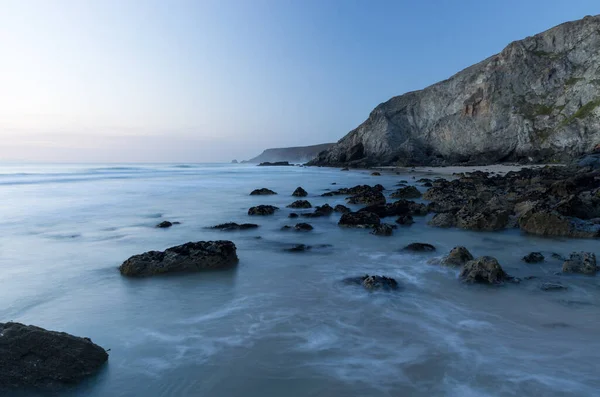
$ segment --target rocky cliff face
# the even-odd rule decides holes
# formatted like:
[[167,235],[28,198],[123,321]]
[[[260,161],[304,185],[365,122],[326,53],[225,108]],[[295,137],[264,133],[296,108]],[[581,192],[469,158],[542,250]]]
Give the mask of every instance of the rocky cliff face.
[[565,23],[540,34],[509,44],[502,52],[464,70],[448,79],[421,90],[395,97],[376,107],[367,120],[343,138],[334,146],[311,161],[310,165],[409,165],[484,164],[507,161],[534,162],[556,162],[567,161],[591,150],[600,143],[600,16],[588,16],[581,20]]
[[243,161],[243,163],[251,163],[272,162],[287,161],[293,163],[304,163],[316,157],[321,152],[333,146],[333,143],[326,143],[317,145],[298,147],[279,148],[267,149],[260,155],[247,161]]

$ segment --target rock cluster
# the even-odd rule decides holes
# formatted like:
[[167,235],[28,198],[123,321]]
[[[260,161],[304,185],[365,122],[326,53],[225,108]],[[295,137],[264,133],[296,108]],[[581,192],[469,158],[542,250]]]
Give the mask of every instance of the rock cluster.
[[251,207],[248,211],[248,215],[254,215],[263,216],[270,215],[274,214],[275,211],[279,209],[280,208],[270,205],[258,205],[260,206]]

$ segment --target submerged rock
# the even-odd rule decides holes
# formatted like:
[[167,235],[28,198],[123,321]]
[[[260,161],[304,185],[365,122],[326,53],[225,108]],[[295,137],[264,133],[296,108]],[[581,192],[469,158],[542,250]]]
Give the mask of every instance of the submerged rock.
[[313,230],[313,226],[307,223],[299,223],[294,226],[295,230],[300,231],[309,231]]
[[387,291],[392,290],[398,290],[399,286],[396,280],[392,278],[383,276],[377,276],[363,275],[365,276],[348,278],[343,280],[344,283],[350,285],[359,285],[370,291],[381,290]]
[[292,194],[292,196],[299,197],[305,197],[309,194],[301,187],[298,187]]
[[0,390],[4,389],[25,388],[44,388],[76,383],[84,378],[93,374],[108,360],[108,354],[103,348],[93,343],[90,339],[73,336],[66,333],[46,330],[35,326],[12,322],[0,323]]
[[294,202],[287,206],[288,208],[301,209],[305,209],[312,208],[312,206],[310,202],[306,200],[298,200]]
[[590,275],[595,275],[598,270],[596,262],[596,257],[594,253],[586,252],[581,252],[577,253],[575,252],[570,255],[570,258],[563,263],[562,270],[565,273],[578,273]]
[[317,206],[314,211],[313,213],[303,214],[301,215],[304,217],[312,218],[328,216],[332,214],[334,210],[330,205],[326,204],[322,205],[324,206]]
[[174,272],[194,272],[229,267],[238,263],[238,259],[235,244],[230,241],[220,240],[218,241],[210,241],[190,242],[182,245],[169,248],[164,251],[151,251],[138,255],[133,256],[126,260],[119,268],[122,275],[127,276],[148,276]]
[[256,189],[251,192],[250,195],[276,195],[277,193],[267,188],[262,188],[260,189]]
[[258,205],[260,206],[251,207],[248,211],[248,215],[252,215],[263,216],[270,215],[274,214],[275,211],[279,209],[280,208],[270,205]]
[[288,218],[297,218],[300,216],[296,213],[290,213],[288,216]]
[[242,230],[254,229],[259,227],[259,225],[255,224],[246,223],[242,224],[238,224],[234,222],[227,222],[229,223],[220,224],[215,226],[209,227],[212,229],[217,229],[225,231]]
[[345,213],[352,212],[351,209],[343,205],[339,204],[334,207],[334,211],[340,213]]
[[420,252],[432,252],[436,250],[434,246],[430,244],[426,243],[411,243],[402,249],[403,251]]
[[411,224],[416,223],[411,215],[402,215],[398,217],[395,222],[398,224],[406,226],[413,225]]
[[371,230],[371,234],[381,236],[390,236],[393,234],[393,230],[396,226],[384,223],[380,223],[382,224],[376,225],[374,226],[372,232]]
[[464,265],[468,262],[474,259],[473,255],[469,252],[467,248],[463,246],[457,246],[452,249],[448,255],[441,259],[440,264],[446,266],[456,267],[460,267]]
[[373,172],[372,171],[371,176],[381,176],[381,173],[379,172]]
[[560,283],[556,283],[546,282],[540,285],[540,289],[544,291],[552,291],[565,290],[568,288]]
[[499,284],[510,279],[510,278],[504,271],[496,259],[488,256],[483,256],[465,263],[461,271],[459,277],[462,281],[469,283],[476,283]]
[[540,252],[531,252],[521,259],[527,263],[536,263],[543,262],[545,258],[544,257]]
[[369,212],[350,212],[342,215],[337,225],[349,227],[370,228],[381,223],[380,218],[376,214]]
[[156,225],[156,228],[168,228],[174,225],[173,224],[173,223],[169,221],[164,221]]
[[420,198],[422,195],[418,189],[416,187],[412,186],[407,186],[396,190],[396,191],[392,193],[390,197],[392,198],[407,199],[416,198]]

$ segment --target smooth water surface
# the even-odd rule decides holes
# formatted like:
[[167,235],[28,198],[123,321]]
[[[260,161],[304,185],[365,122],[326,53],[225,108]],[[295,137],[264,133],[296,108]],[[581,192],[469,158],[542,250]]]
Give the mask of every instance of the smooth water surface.
[[[344,203],[344,197],[319,197],[326,190],[380,182],[391,192],[402,178],[414,183],[413,174],[372,177],[368,171],[341,172],[337,169],[194,164],[190,165],[4,165],[0,169],[0,321],[16,321],[88,337],[110,351],[109,362],[98,375],[55,395],[64,396],[491,396],[591,396],[600,394],[600,278],[558,274],[562,263],[549,254],[586,250],[600,254],[598,240],[544,239],[522,235],[518,230],[495,233],[480,233],[427,227],[427,217],[417,219],[414,225],[397,229],[392,237],[372,236],[368,231],[338,228],[339,215],[308,220],[316,229],[307,233],[279,230],[298,221],[287,218],[294,188],[304,186],[313,205]],[[123,278],[116,269],[128,256],[189,241],[231,239],[238,246],[239,267],[225,271],[135,279]],[[456,245],[466,245],[473,254],[496,256],[507,272],[518,277],[539,276],[520,284],[495,287],[462,285],[457,279],[457,271],[428,264],[428,259],[445,254]],[[395,277],[404,287],[397,293],[371,292],[339,283],[343,278],[367,273]],[[204,227],[230,221],[259,223],[260,229],[235,232],[210,231]],[[410,242],[428,242],[438,247],[435,254],[410,254],[399,251]],[[273,204],[282,208],[272,217],[249,217],[246,209],[257,204]],[[290,253],[283,250],[295,243],[332,245],[304,253]],[[567,291],[543,292],[538,288],[542,281],[559,281],[569,287]],[[532,251],[542,251],[548,260],[540,264],[526,264],[519,258]],[[275,196],[248,196],[251,189],[267,187],[280,193]],[[162,220],[183,222],[167,230],[153,227]],[[15,395],[44,395],[30,392]]]

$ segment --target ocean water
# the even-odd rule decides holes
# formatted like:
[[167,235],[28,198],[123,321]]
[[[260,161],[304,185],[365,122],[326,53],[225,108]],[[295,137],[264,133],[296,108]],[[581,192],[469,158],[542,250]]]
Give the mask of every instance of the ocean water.
[[[415,218],[417,224],[397,229],[392,237],[376,237],[363,230],[338,228],[338,215],[308,220],[316,229],[307,233],[279,230],[283,226],[297,221],[287,218],[294,188],[304,186],[313,205],[344,203],[344,197],[320,197],[326,190],[381,182],[390,192],[401,178],[413,182],[415,174],[372,176],[366,171],[341,172],[337,169],[183,164],[179,165],[3,165],[0,174],[0,321],[16,321],[88,337],[110,351],[109,363],[96,376],[52,395],[71,396],[486,396],[592,396],[600,394],[600,278],[558,274],[562,262],[549,256],[553,251],[563,255],[582,250],[600,253],[598,240],[546,239],[522,235],[518,230],[490,233],[437,229],[425,225],[429,217]],[[239,267],[225,271],[136,279],[123,278],[116,269],[128,256],[192,241],[230,239],[238,246]],[[464,285],[457,280],[457,271],[428,264],[428,259],[445,254],[455,245],[464,245],[475,255],[496,256],[507,272],[517,277],[538,276],[535,280],[499,287]],[[396,277],[403,289],[396,293],[372,292],[339,283],[343,278],[367,273]],[[230,221],[259,223],[259,229],[234,232],[211,231],[204,227]],[[419,255],[401,252],[401,248],[414,241],[435,244],[437,253]],[[249,217],[246,209],[257,204],[273,204],[282,208],[272,217]],[[296,243],[332,245],[304,253],[288,253],[282,249]],[[519,259],[531,251],[542,251],[548,260],[540,264],[526,264]],[[569,287],[567,291],[543,292],[538,288],[542,281],[558,281]],[[251,190],[267,186],[280,194],[273,196],[248,196]],[[183,222],[166,230],[153,227],[162,220]],[[39,392],[13,393],[18,396],[47,395]]]

